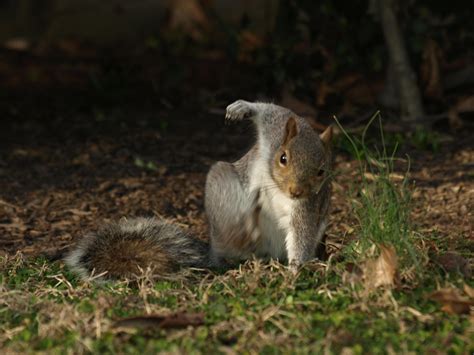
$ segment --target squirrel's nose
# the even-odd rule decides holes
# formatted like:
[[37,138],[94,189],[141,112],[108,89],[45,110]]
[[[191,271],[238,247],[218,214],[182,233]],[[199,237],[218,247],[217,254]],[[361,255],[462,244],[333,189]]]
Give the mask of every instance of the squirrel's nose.
[[296,198],[300,197],[303,193],[303,189],[301,187],[297,186],[290,186],[289,189],[290,195],[295,198]]

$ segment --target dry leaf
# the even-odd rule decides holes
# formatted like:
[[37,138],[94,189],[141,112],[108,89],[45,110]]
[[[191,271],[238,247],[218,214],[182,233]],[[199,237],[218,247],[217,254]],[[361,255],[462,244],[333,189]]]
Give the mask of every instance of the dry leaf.
[[198,326],[204,324],[204,313],[188,313],[182,312],[166,315],[149,315],[125,318],[118,321],[114,324],[114,327],[119,328],[136,328],[143,329],[158,328],[162,329],[179,328],[190,326]]
[[370,181],[375,181],[377,178],[377,176],[371,173],[367,172],[365,172],[364,175],[365,178]]
[[390,173],[389,175],[389,179],[393,182],[399,182],[404,180],[405,178],[406,177],[402,175],[397,173]]
[[379,245],[381,252],[377,259],[368,260],[363,266],[363,277],[366,290],[370,291],[382,286],[388,286],[390,287],[394,285],[398,266],[398,259],[394,247],[391,246]]
[[407,311],[416,317],[418,321],[424,322],[422,323],[428,322],[433,320],[433,317],[430,315],[424,314],[417,310],[411,307],[403,307],[403,309]]
[[474,306],[474,301],[462,296],[458,290],[454,288],[445,288],[434,292],[428,297],[432,300],[434,300],[442,304],[442,310],[448,313],[453,314],[467,314],[470,312],[470,308]]
[[66,212],[70,212],[71,214],[80,216],[84,216],[92,214],[92,212],[88,211],[84,211],[74,208],[70,208],[72,209],[67,209]]
[[386,164],[381,161],[374,159],[370,157],[367,158],[370,164],[375,166],[381,168],[385,169],[386,168]]
[[203,31],[209,28],[210,26],[209,20],[200,3],[196,0],[174,0],[169,2],[169,9],[170,13],[169,28],[172,30],[179,30],[183,31],[195,40],[199,40],[203,38]]
[[[388,176],[389,180],[393,182],[399,182],[404,180],[406,178],[402,175],[397,173],[390,173]],[[365,172],[364,175],[365,178],[370,181],[374,181],[381,177],[379,176],[381,175],[376,175],[372,173],[368,172]]]
[[465,293],[469,296],[467,297],[474,299],[474,288],[471,288],[469,285],[465,284],[464,285],[464,289]]
[[4,42],[3,46],[8,49],[18,51],[25,51],[29,49],[30,47],[30,43],[27,39],[19,37],[17,38],[12,38]]
[[355,229],[352,227],[344,223],[342,223],[340,224],[343,229],[348,233],[346,234],[351,234],[353,233]]

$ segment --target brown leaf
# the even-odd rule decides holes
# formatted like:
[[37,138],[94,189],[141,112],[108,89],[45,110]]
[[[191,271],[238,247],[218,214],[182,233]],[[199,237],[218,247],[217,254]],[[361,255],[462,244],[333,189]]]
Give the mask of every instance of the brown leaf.
[[375,181],[377,179],[376,175],[373,175],[375,174],[369,172],[365,172],[364,175],[365,178],[370,181]]
[[66,210],[66,212],[69,212],[74,215],[83,216],[89,215],[93,212],[87,211],[83,211],[75,208],[71,208],[71,209]]
[[[388,177],[390,181],[395,182],[399,182],[404,180],[406,178],[402,175],[397,173],[390,173]],[[374,175],[374,174],[369,172],[365,172],[364,175],[365,178],[370,181],[375,181],[381,177],[378,175]]]
[[442,304],[442,310],[448,313],[453,314],[467,314],[470,312],[470,308],[474,306],[474,301],[462,296],[458,290],[454,288],[445,288],[434,292],[430,294],[429,298]]
[[3,46],[8,49],[18,51],[25,51],[29,49],[30,47],[30,43],[27,39],[19,37],[20,38],[12,38],[8,40],[3,43]]
[[469,296],[467,297],[474,299],[474,288],[471,288],[469,285],[465,284],[464,285],[464,289],[465,293]]
[[210,27],[210,23],[208,18],[199,1],[195,0],[174,0],[169,2],[169,9],[170,13],[169,28],[172,30],[179,30],[183,31],[195,40],[199,40],[203,38],[203,31]]
[[190,326],[198,326],[204,324],[204,313],[189,313],[182,312],[166,315],[149,315],[125,318],[118,321],[114,324],[114,328],[134,328],[143,329],[158,328],[163,329],[180,328]]
[[382,286],[387,286],[392,287],[395,283],[395,279],[398,266],[398,259],[394,247],[390,245],[391,246],[379,245],[381,252],[377,259],[368,260],[363,266],[363,277],[366,290],[370,291]]
[[344,229],[346,233],[350,235],[351,234],[353,233],[355,229],[354,228],[350,226],[345,223],[341,222],[343,223],[340,223],[340,226]]

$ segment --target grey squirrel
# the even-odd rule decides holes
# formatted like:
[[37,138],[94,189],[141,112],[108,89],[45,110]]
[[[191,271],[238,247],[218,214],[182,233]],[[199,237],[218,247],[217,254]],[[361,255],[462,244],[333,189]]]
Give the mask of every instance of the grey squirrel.
[[319,135],[307,120],[287,109],[273,104],[239,100],[226,107],[226,121],[251,120],[257,129],[257,141],[243,157],[234,163],[218,162],[212,166],[207,176],[205,188],[205,210],[210,226],[210,244],[190,236],[178,227],[167,221],[155,218],[139,218],[127,219],[107,225],[96,233],[85,236],[66,256],[65,261],[68,266],[86,279],[92,274],[105,278],[129,278],[150,267],[156,275],[166,275],[182,267],[193,267],[204,268],[223,265],[230,261],[238,261],[247,259],[254,255],[261,258],[271,258],[287,261],[291,270],[296,272],[300,265],[316,256],[316,250],[326,229],[331,189],[331,172],[332,158],[330,146],[333,128],[329,127]]

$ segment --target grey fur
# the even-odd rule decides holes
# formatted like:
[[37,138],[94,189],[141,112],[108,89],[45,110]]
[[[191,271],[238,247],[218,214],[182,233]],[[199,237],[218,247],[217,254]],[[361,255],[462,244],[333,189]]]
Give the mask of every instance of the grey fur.
[[[285,233],[286,253],[282,253],[278,246],[270,245],[275,242],[273,235],[258,239],[263,232],[260,228],[258,220],[252,226],[250,216],[254,211],[258,211],[261,204],[270,204],[269,210],[280,207],[272,203],[273,195],[278,193],[272,187],[259,183],[252,185],[252,181],[258,181],[255,175],[268,173],[273,176],[272,167],[273,157],[283,143],[286,123],[290,117],[295,118],[299,133],[290,149],[297,158],[296,181],[302,181],[321,168],[331,170],[331,158],[323,144],[308,122],[287,109],[270,103],[253,103],[242,100],[238,100],[227,107],[226,120],[231,121],[250,120],[255,124],[257,131],[257,142],[244,157],[232,164],[219,162],[212,167],[206,182],[205,205],[211,228],[211,251],[214,261],[218,262],[221,258],[240,259],[248,257],[249,252],[253,252],[260,256],[269,256],[274,258],[287,259],[293,268],[313,258],[318,244],[321,240],[325,230],[330,198],[330,179],[325,180],[323,184],[314,189],[308,197],[291,201],[290,221],[288,231],[284,227],[266,228],[273,234]],[[251,230],[257,237],[253,247],[242,251],[225,248],[228,235],[234,235],[232,228]],[[262,211],[262,216],[267,218],[272,225],[279,225],[279,210],[272,213]],[[262,243],[271,244],[266,248]]]

